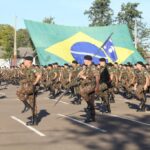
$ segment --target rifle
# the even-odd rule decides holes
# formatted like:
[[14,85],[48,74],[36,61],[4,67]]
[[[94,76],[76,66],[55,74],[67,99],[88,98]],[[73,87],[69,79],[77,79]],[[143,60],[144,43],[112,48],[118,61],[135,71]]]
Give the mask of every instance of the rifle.
[[[36,106],[36,86],[33,86],[33,108],[32,108],[32,118],[33,120],[32,120],[32,123],[34,125],[34,124],[37,124],[37,118],[36,117],[38,117],[35,115],[35,106]],[[36,120],[35,120],[36,119]]]
[[63,96],[69,92],[70,88],[80,85],[80,78],[77,78],[76,82],[75,83],[75,84],[70,85],[62,95],[57,99],[55,104],[53,105],[56,106],[57,105],[59,101],[63,98]]

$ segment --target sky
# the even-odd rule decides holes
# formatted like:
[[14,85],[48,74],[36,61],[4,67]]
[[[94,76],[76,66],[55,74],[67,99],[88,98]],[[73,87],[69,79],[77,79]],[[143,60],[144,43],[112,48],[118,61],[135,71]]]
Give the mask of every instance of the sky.
[[[54,20],[56,24],[73,26],[88,26],[89,24],[88,16],[85,16],[84,13],[85,10],[88,10],[94,0],[0,0],[0,24],[7,24],[14,25],[14,19],[16,15],[17,17],[17,28],[25,28],[24,21],[24,19],[39,21],[41,22],[45,17],[49,17],[50,16],[54,17]],[[143,12],[143,20],[150,28],[150,14],[149,16],[150,10],[150,0],[111,0],[111,6],[110,6],[114,11],[115,15],[120,11],[122,2],[123,3],[132,2],[136,2],[140,3],[138,9]]]

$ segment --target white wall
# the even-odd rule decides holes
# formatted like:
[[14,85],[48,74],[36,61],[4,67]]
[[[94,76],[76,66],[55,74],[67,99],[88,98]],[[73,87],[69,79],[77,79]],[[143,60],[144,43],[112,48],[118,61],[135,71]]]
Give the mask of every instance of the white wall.
[[[0,67],[5,67],[10,68],[11,63],[10,60],[2,59],[0,59]],[[23,59],[17,59],[17,66],[19,66],[23,61]]]

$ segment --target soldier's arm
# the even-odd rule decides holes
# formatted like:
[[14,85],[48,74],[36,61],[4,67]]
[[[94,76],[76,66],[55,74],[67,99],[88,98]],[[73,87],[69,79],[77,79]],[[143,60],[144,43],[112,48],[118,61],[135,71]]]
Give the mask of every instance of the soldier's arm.
[[146,90],[149,84],[149,78],[150,77],[146,76],[146,82],[144,86],[144,90]]
[[134,75],[133,73],[133,77],[131,81],[131,84],[134,84],[136,79],[135,73]]
[[121,81],[122,75],[122,70],[119,77],[119,81]]
[[95,93],[98,93],[99,92],[99,88],[100,76],[98,71],[95,71],[94,74],[96,80]]
[[58,73],[54,72],[54,76],[53,80],[55,80],[57,78],[57,74]]
[[85,77],[84,72],[85,74],[84,70],[81,70],[78,75],[79,78],[86,79],[86,75]]
[[114,75],[113,73],[110,73],[110,80],[113,81]]
[[69,82],[71,82],[72,76],[72,72],[70,72],[69,75]]
[[37,85],[35,84],[39,83],[40,80],[42,76],[42,73],[36,72],[38,73],[35,73],[36,78],[33,84],[33,85]]

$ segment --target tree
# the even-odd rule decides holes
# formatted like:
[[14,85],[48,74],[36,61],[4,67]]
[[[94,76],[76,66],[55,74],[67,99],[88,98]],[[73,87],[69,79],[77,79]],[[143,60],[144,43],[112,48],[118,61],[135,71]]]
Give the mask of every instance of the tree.
[[146,57],[146,50],[147,52],[150,48],[150,42],[149,44],[150,40],[149,42],[150,36],[150,28],[147,28],[147,25],[143,23],[140,21],[138,21],[137,24],[137,32],[138,30],[137,35],[137,48],[139,52],[140,52],[143,57]]
[[95,0],[92,4],[92,6],[88,9],[90,10],[86,10],[84,13],[85,15],[89,15],[88,16],[90,23],[91,21],[90,26],[104,26],[112,24],[112,21],[113,11],[110,7],[110,0]]
[[127,24],[130,30],[131,28],[132,32],[134,30],[135,20],[143,18],[142,17],[142,12],[137,9],[137,8],[139,4],[140,3],[131,3],[129,2],[126,4],[123,3],[121,6],[121,10],[118,14],[116,20],[118,23]]
[[55,24],[54,19],[53,17],[45,17],[43,20],[44,23],[53,24]]
[[149,47],[150,30],[150,29],[147,28],[146,23],[145,25],[142,21],[142,12],[138,10],[139,3],[131,3],[129,2],[126,4],[123,3],[121,6],[121,10],[118,14],[116,18],[116,22],[119,23],[127,24],[129,28],[129,30],[131,34],[131,36],[134,42],[134,34],[135,20],[137,23],[137,38],[138,40],[137,49],[141,54],[144,58],[145,56],[145,49],[146,51]]
[[31,39],[27,30],[25,29],[19,29],[17,32],[17,48],[22,47],[32,47],[33,49],[33,45]]
[[14,35],[14,31],[13,27],[12,27],[9,25],[0,25],[0,43],[1,47],[4,52],[3,58],[8,59],[9,57],[10,59],[13,53],[13,47]]

